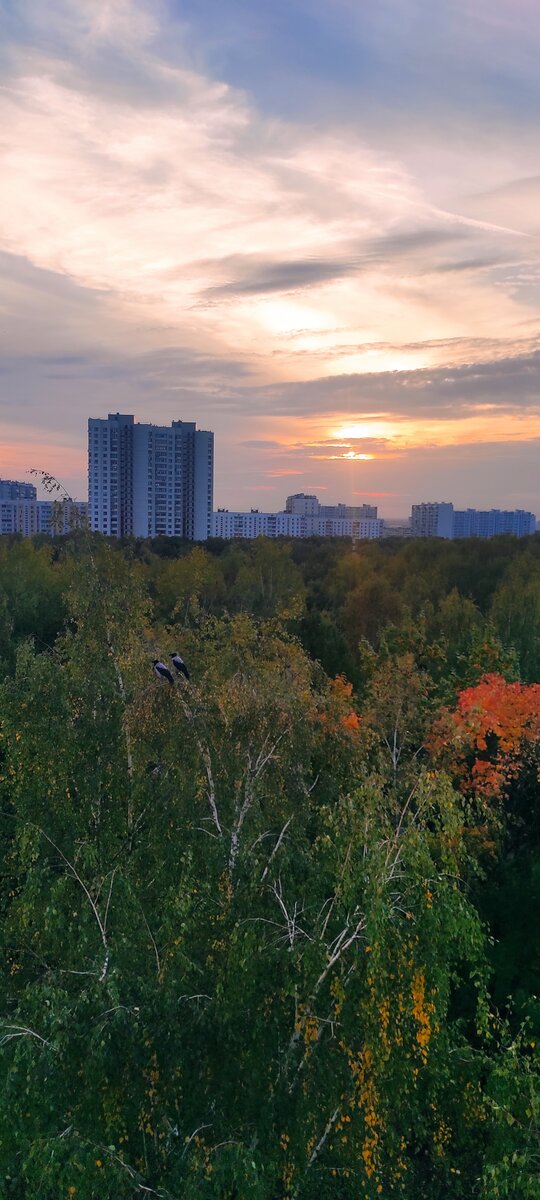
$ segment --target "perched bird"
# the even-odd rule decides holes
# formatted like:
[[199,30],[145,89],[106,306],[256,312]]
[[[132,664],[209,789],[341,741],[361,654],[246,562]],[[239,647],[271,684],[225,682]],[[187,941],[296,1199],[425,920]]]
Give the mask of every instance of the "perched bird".
[[156,658],[153,662],[154,669],[158,677],[162,679],[166,679],[172,686],[174,682],[173,677],[169,669],[163,662]]
[[183,674],[188,681],[190,678],[190,674],[183,659],[178,653],[179,652],[175,652],[170,655],[173,664],[178,674]]

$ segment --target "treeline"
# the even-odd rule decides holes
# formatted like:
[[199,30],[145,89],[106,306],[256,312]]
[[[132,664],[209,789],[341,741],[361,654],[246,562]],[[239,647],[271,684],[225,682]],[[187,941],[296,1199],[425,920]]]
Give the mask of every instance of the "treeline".
[[[153,620],[190,622],[202,613],[215,616],[245,612],[257,617],[279,616],[297,634],[308,653],[322,663],[329,676],[344,672],[357,688],[364,678],[366,649],[402,648],[421,656],[430,671],[447,681],[468,682],[474,678],[477,659],[482,669],[502,668],[527,683],[540,679],[540,535],[530,538],[501,537],[492,540],[436,541],[388,541],[358,544],[354,550],[347,539],[267,540],[207,543],[204,548],[173,538],[110,542],[110,550],[131,565],[148,598]],[[88,556],[89,535],[82,532],[66,538],[0,539],[0,656],[9,664],[15,644],[28,636],[45,646],[51,644],[65,622],[73,556]],[[106,541],[95,534],[91,541],[96,549]]]
[[[540,767],[540,539],[482,542],[349,544],[337,541],[210,543],[204,549],[168,540],[115,545],[81,531],[65,540],[0,540],[0,903],[2,910],[0,1144],[0,1200],[135,1200],[152,1194],[164,1200],[447,1200],[540,1200],[540,959],[537,919],[540,885],[539,771]],[[151,663],[178,651],[187,660],[191,679],[159,680]]]

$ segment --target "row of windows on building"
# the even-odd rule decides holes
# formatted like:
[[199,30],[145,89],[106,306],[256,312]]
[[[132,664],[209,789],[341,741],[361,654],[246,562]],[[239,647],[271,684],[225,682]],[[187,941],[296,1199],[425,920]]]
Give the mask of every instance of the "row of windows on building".
[[410,533],[414,537],[432,537],[448,539],[467,538],[473,537],[486,538],[507,534],[521,537],[533,534],[536,530],[536,516],[531,512],[523,510],[479,510],[471,508],[464,510],[456,510],[451,502],[432,502],[412,505]]
[[20,534],[24,536],[31,536],[42,533],[53,535],[62,535],[86,526],[88,521],[88,505],[84,502],[41,500],[24,498],[19,500],[0,500],[0,534]]
[[[213,503],[213,433],[197,430],[194,423],[177,421],[169,427],[137,424],[132,415],[110,413],[107,419],[90,419],[89,424],[89,496],[92,528],[105,533],[142,536],[165,534],[203,540],[209,536]],[[112,446],[117,447],[121,435],[121,453],[111,461]]]

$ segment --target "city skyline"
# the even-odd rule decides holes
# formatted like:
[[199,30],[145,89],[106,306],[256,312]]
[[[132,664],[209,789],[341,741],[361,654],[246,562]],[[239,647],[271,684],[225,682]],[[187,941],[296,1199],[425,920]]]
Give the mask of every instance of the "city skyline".
[[195,423],[173,422],[171,427],[135,423],[133,414],[109,414],[107,421],[88,419],[88,501],[73,501],[65,495],[58,505],[53,499],[38,500],[36,485],[0,478],[0,534],[65,534],[86,524],[95,532],[114,538],[180,537],[197,543],[212,538],[228,541],[235,539],[319,537],[352,538],[354,542],[392,536],[453,539],[484,538],[510,534],[521,538],[537,532],[536,514],[522,510],[459,510],[450,502],[431,501],[413,504],[410,518],[393,525],[378,517],[377,505],[324,505],[314,494],[296,493],[287,496],[285,507],[278,511],[212,509],[213,477],[213,432],[196,430]]
[[[93,508],[92,486],[91,482],[93,473],[92,458],[92,430],[97,428],[110,429],[119,421],[142,431],[154,431],[169,438],[175,426],[190,428],[195,431],[196,426],[195,422],[176,420],[171,422],[172,430],[153,422],[138,421],[133,414],[108,414],[106,418],[87,418],[86,482],[81,486],[85,493],[84,498],[73,493],[70,495],[62,480],[54,477],[69,500],[77,505],[87,504],[90,512]],[[49,490],[44,481],[49,472],[31,468],[22,474],[26,477],[17,481],[0,478],[0,491],[4,490],[2,498],[7,501],[10,487],[17,498],[25,492],[42,502],[49,502]],[[284,494],[282,490],[281,498],[275,497],[275,503],[279,506],[272,508],[270,503],[254,506],[247,501],[243,510],[237,506],[220,504],[218,499],[207,511],[215,513],[242,512],[245,514],[265,512],[278,515],[289,512],[289,502],[299,499],[314,500],[319,505],[319,498],[313,492],[302,492],[289,494],[284,505]],[[348,507],[367,510],[372,508],[370,515],[384,519],[384,513],[379,511],[380,497],[386,494],[380,492],[362,493],[352,492],[352,504],[342,498],[325,496],[323,503],[330,506],[336,517],[338,508]],[[455,508],[453,501],[444,501],[425,498],[419,501],[417,494],[412,499],[407,513],[394,514],[389,520],[395,519],[402,523],[410,522],[411,514],[415,507],[436,508]],[[213,482],[214,470],[214,433],[198,430],[195,436],[199,438],[210,439],[212,464],[211,470]],[[492,495],[483,512],[499,512],[500,508],[494,506]],[[368,496],[373,500],[377,498],[378,504],[372,505],[363,500],[361,504],[355,497]],[[512,512],[532,512],[516,505]],[[478,511],[474,506],[464,505],[465,511]],[[212,481],[212,500],[214,500],[214,489]],[[290,511],[296,511],[293,507]]]
[[540,18],[532,0],[506,1],[390,0],[367,11],[350,0],[277,0],[270,6],[239,0],[177,0],[153,4],[128,0],[53,0],[46,13],[36,0],[22,0],[16,7],[2,6],[0,118],[3,130],[0,267],[3,477],[25,478],[30,468],[50,469],[75,496],[86,496],[85,418],[125,410],[156,426],[187,419],[216,433],[215,507],[278,509],[287,491],[316,492],[327,502],[376,503],[381,517],[405,517],[420,499],[448,495],[465,507],[540,510],[539,177],[535,172],[539,85]]

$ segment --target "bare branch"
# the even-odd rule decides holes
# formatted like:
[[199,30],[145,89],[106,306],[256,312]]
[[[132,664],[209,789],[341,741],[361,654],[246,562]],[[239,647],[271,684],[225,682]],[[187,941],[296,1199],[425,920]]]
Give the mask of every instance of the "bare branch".
[[276,899],[285,919],[286,938],[289,942],[291,950],[294,946],[295,941],[300,935],[310,941],[312,940],[309,934],[298,924],[298,919],[304,911],[303,907],[299,908],[297,902],[294,903],[294,909],[289,912],[283,898],[281,879],[276,884],[272,884],[271,891]]
[[339,1115],[339,1106],[329,1119],[321,1136],[318,1142],[314,1148],[308,1162],[308,1169],[315,1162],[323,1147]]
[[264,769],[267,763],[274,757],[276,749],[281,742],[291,731],[291,727],[287,727],[277,738],[266,754],[264,752],[269,739],[269,735],[266,737],[257,759],[255,763],[253,771],[254,779],[257,779]]
[[106,904],[104,917],[103,922],[104,927],[106,930],[107,924],[108,914],[114,880],[117,868],[114,868],[111,874],[111,877],[108,895]]
[[[109,949],[106,931],[106,924],[102,921],[97,907],[88,888],[74,866],[59,847],[49,836],[44,830],[38,829],[42,835],[57,852],[81,887],[90,905],[99,929],[105,953],[105,957],[99,978],[101,982],[106,978],[109,960]],[[107,911],[110,898],[110,892],[107,904]]]
[[291,731],[291,727],[287,727],[275,740],[268,749],[269,733],[265,738],[262,746],[254,763],[252,762],[251,751],[246,752],[247,766],[244,785],[244,799],[241,807],[237,808],[237,819],[232,831],[229,858],[229,871],[232,877],[240,846],[240,833],[245,820],[254,802],[254,785],[260,777],[268,763],[274,758],[277,748],[281,742]]
[[50,1042],[35,1031],[27,1027],[9,1024],[2,1021],[0,1028],[12,1031],[4,1035],[0,1040],[0,1046],[1,1046],[16,1038],[29,1036],[34,1038],[44,1045],[51,1046]]
[[419,785],[420,780],[416,779],[414,785],[409,794],[401,812],[396,830],[396,838],[399,837],[404,819],[411,804]]
[[247,767],[244,784],[244,798],[242,804],[237,803],[237,818],[231,833],[231,837],[229,859],[229,872],[232,877],[239,850],[241,830],[246,817],[253,803],[253,788],[254,778],[251,760],[251,756],[248,750],[247,755]]
[[268,873],[273,860],[279,850],[287,830],[293,819],[294,814],[292,814],[286,822],[280,833],[277,841],[271,853],[266,866],[261,877],[260,883],[263,883]]
[[[216,799],[216,792],[213,774],[212,761],[209,748],[205,741],[200,736],[194,726],[194,735],[198,749],[204,764],[208,786],[207,797],[212,815],[212,819],[217,830],[219,837],[223,837],[223,832],[219,818]],[[180,690],[176,690],[176,695],[188,720],[194,725],[195,719],[195,715],[190,708]]]
[[268,830],[263,833],[259,834],[255,840],[251,845],[248,850],[248,854],[251,854],[258,845],[268,838],[272,837],[274,834],[274,830]]
[[183,1158],[193,1140],[201,1130],[211,1128],[213,1124],[203,1124],[196,1128],[190,1136],[186,1141],[182,1155]]
[[[309,1170],[318,1157],[326,1142],[337,1120],[340,1111],[338,1106],[335,1110],[332,1115],[328,1120],[323,1132],[312,1152],[307,1164],[306,1171]],[[293,1200],[297,1199],[303,1180],[300,1179],[293,1194]]]
[[141,905],[139,901],[139,906],[144,923],[152,944],[156,961],[157,971],[158,977],[161,977],[161,965],[160,958],[156,942]]

